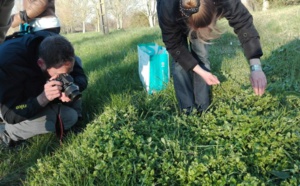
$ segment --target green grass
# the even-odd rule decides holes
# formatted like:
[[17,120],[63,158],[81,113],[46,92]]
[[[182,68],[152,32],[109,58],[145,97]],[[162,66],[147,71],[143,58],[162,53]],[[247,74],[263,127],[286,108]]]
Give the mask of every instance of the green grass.
[[76,34],[66,35],[72,42],[78,54],[82,59],[85,70],[89,78],[89,87],[84,93],[84,121],[79,124],[85,128],[79,134],[69,133],[63,146],[59,146],[58,141],[53,134],[37,136],[15,149],[0,152],[0,185],[134,185],[300,185],[300,89],[299,85],[300,75],[300,6],[294,6],[289,8],[253,13],[256,26],[260,33],[264,54],[262,62],[269,83],[266,94],[260,98],[254,95],[249,82],[249,66],[244,57],[237,38],[225,20],[220,20],[220,27],[227,32],[210,47],[210,57],[213,73],[217,75],[221,81],[221,86],[213,86],[213,100],[210,110],[201,116],[194,115],[188,116],[179,115],[172,82],[170,82],[166,90],[150,96],[144,90],[138,76],[137,43],[155,42],[163,46],[159,28],[142,28],[131,30],[117,31],[105,36],[98,33]]

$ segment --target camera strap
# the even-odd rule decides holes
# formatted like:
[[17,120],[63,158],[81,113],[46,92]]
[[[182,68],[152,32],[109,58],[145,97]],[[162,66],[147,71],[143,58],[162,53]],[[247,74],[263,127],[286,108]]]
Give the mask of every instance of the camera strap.
[[61,110],[61,103],[58,103],[58,110],[56,118],[55,129],[56,127],[56,135],[59,139],[60,140],[60,144],[62,145],[62,141],[64,134],[64,125],[62,120],[61,117],[60,108]]

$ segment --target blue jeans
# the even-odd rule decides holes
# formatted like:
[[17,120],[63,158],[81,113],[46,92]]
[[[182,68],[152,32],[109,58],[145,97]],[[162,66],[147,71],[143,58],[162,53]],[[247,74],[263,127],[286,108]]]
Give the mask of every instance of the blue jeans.
[[[207,85],[203,78],[191,70],[190,71],[186,71],[182,68],[180,64],[174,61],[173,60],[172,65],[173,78],[175,91],[179,106],[181,111],[186,112],[188,115],[195,107],[198,112],[202,112],[208,108],[211,102],[210,95],[211,90],[209,85]],[[191,44],[191,52],[193,56],[197,59],[199,65],[205,70],[210,71],[210,63],[208,59],[208,54],[206,45],[194,39]]]

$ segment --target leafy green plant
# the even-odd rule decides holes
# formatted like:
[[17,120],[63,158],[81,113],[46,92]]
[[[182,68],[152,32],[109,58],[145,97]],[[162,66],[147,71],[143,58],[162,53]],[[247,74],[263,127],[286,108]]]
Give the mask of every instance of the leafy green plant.
[[279,185],[284,186],[300,184],[300,129],[299,62],[299,14],[295,15],[292,13],[299,10],[299,6],[267,12],[257,12],[253,16],[260,34],[265,56],[261,60],[268,79],[269,85],[265,95],[261,97],[255,96],[249,82],[249,66],[244,57],[238,41],[232,30],[227,25],[226,21],[221,20],[220,26],[227,32],[210,46],[210,59],[212,63],[212,71],[221,79],[221,85],[212,87],[213,101],[209,109],[200,115],[195,112],[188,116],[179,113],[173,85],[171,80],[166,89],[153,95],[147,95],[139,80],[137,69],[138,62],[136,49],[137,43],[156,42],[162,45],[159,27],[148,29],[142,28],[131,30],[117,31],[105,36],[94,33],[66,35],[74,44],[77,54],[81,57],[90,82],[88,89],[83,93],[85,117],[81,124],[86,127],[78,134],[69,132],[64,143],[61,147],[52,134],[32,138],[17,150],[1,151],[0,185],[14,185],[22,183],[24,185],[186,185],[238,185],[242,186],[265,185]]

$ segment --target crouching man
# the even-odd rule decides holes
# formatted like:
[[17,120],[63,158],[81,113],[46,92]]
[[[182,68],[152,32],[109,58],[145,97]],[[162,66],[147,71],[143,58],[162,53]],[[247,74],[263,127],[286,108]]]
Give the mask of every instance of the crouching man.
[[79,58],[75,56],[74,49],[70,42],[62,36],[46,31],[42,31],[31,34],[27,34],[21,37],[5,41],[0,47],[0,116],[3,122],[0,126],[0,143],[10,146],[16,142],[21,140],[25,140],[36,135],[52,132],[56,132],[62,134],[64,130],[70,129],[77,121],[81,114],[81,93],[87,86],[88,82]]

